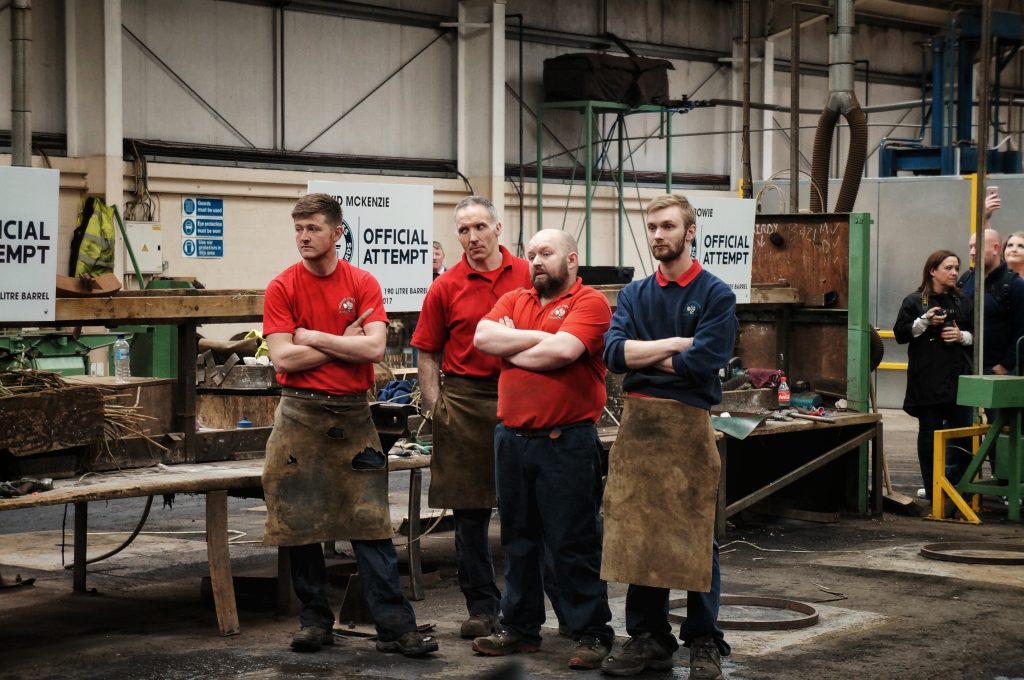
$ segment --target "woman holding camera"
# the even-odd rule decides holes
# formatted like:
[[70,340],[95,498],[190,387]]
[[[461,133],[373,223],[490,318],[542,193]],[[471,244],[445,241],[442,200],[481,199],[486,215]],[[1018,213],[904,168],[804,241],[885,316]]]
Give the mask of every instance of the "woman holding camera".
[[[970,426],[972,422],[972,409],[955,404],[959,376],[971,372],[970,347],[972,343],[973,313],[971,301],[962,295],[957,286],[960,262],[956,254],[947,250],[938,250],[927,257],[920,287],[903,300],[893,331],[898,344],[909,344],[906,394],[903,409],[920,421],[917,442],[918,456],[924,487],[924,497],[932,498],[934,430]],[[946,476],[954,484],[959,482],[971,458],[970,453],[956,442],[951,442],[946,459]]]

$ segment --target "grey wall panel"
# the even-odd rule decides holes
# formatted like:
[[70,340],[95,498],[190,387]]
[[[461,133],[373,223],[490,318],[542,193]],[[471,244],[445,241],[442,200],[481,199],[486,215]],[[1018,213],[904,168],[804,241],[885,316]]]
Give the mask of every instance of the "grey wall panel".
[[[32,13],[31,106],[32,112],[31,123],[33,132],[63,133],[66,129],[64,26],[63,0],[34,0]],[[12,124],[11,110],[12,68],[11,29],[11,9],[0,11],[0,129],[10,129]]]
[[[123,23],[205,100],[257,147],[273,147],[273,106],[272,9],[234,3],[212,3],[207,0],[182,0],[172,3],[155,0],[123,0]],[[123,38],[124,80],[124,136],[207,144],[244,145],[243,141],[212,115],[126,34]]]
[[[439,35],[435,30],[301,13],[286,13],[286,148],[300,149],[377,87],[396,70]],[[451,36],[443,36],[306,150],[317,152],[454,159],[455,153],[454,129],[455,113],[454,71],[455,44]]]
[[[873,268],[876,279],[873,320],[882,329],[891,330],[903,298],[917,288],[921,281],[923,265],[928,255],[935,250],[946,248],[960,254],[962,271],[967,267],[967,237],[970,221],[970,183],[959,178],[902,178],[877,180],[879,200],[876,216],[878,239],[874,247],[876,256]],[[886,380],[879,382],[879,404],[888,407],[901,406],[905,387],[905,374],[901,371],[882,371]],[[886,361],[906,362],[906,348],[898,346],[893,339],[886,339]]]

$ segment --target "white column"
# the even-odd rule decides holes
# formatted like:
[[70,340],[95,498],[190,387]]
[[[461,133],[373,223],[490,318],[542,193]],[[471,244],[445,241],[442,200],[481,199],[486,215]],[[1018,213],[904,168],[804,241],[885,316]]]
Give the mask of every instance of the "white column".
[[505,113],[505,0],[459,0],[457,59],[457,161],[460,172],[467,176],[477,193],[490,199],[504,218]]
[[123,201],[123,86],[121,12],[121,0],[65,0],[66,106],[68,156],[86,159],[88,192],[102,196],[106,203],[122,205]]

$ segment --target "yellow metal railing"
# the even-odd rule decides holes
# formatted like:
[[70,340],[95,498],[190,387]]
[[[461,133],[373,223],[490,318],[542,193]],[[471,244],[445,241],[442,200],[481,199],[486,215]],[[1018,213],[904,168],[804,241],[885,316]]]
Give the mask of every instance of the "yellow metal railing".
[[976,453],[980,445],[981,437],[989,431],[990,425],[975,425],[968,427],[936,430],[934,434],[932,507],[929,519],[944,520],[945,497],[947,496],[961,512],[966,522],[974,524],[982,524],[976,512],[980,507],[980,496],[973,493],[970,506],[945,476],[946,445],[949,440],[966,437],[972,437],[972,454]]

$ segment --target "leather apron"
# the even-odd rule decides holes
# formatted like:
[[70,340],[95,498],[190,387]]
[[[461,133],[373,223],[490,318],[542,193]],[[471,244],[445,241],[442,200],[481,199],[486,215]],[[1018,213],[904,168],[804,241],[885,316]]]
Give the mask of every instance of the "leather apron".
[[267,508],[264,544],[283,546],[303,545],[340,539],[384,539],[393,537],[388,498],[387,456],[383,454],[365,395],[312,399],[282,396],[276,411],[273,431],[268,440],[262,479]]
[[493,508],[496,504],[494,434],[497,423],[497,381],[446,376],[442,380],[440,392],[434,409],[432,421],[433,444],[428,502],[430,508],[469,509]]
[[708,412],[673,400],[627,396],[618,434],[609,456],[609,469],[604,496],[604,535],[601,577],[608,581],[698,592],[710,591],[713,535],[718,484],[721,465]]

